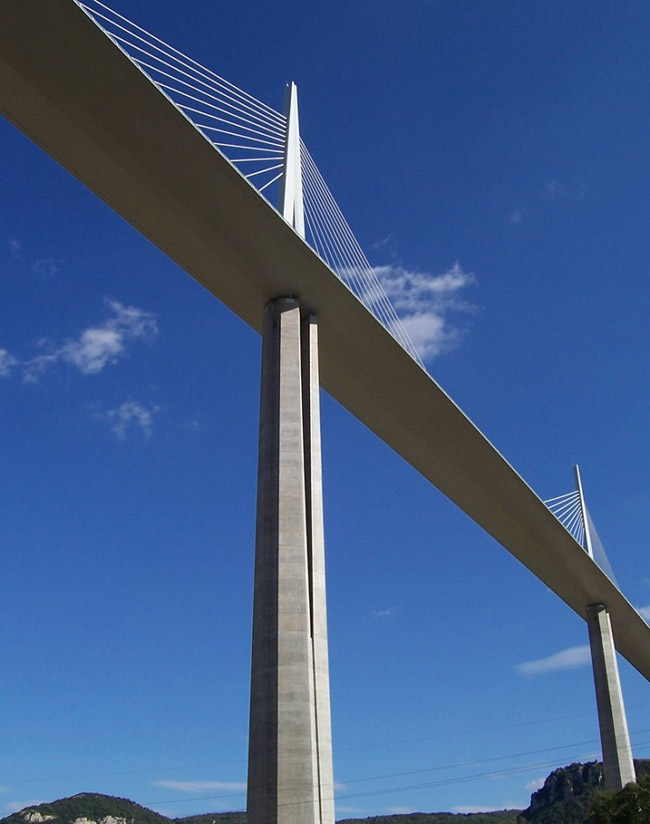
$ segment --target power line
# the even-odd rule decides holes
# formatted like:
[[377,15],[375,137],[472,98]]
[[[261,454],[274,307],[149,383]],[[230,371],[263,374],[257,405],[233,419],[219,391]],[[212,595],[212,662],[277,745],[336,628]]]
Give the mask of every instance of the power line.
[[[462,731],[441,735],[388,741],[337,748],[337,752],[351,752],[365,749],[389,747],[430,741],[456,739],[463,736],[558,722],[592,715],[591,711],[572,714]],[[3,778],[3,783],[22,784],[56,781],[68,781],[89,778],[94,778],[135,775],[148,773],[189,770],[194,769],[212,769],[216,767],[229,766],[246,763],[246,759],[233,759],[231,760],[207,763],[149,767],[130,770],[67,775],[69,776],[53,776],[11,779]],[[578,742],[542,750],[536,750],[481,760],[466,762],[456,765],[449,765],[449,768],[489,762],[491,761],[540,753],[598,741],[598,738],[587,742]],[[631,709],[650,706],[647,701],[628,705],[627,710]],[[650,730],[642,730],[629,733],[632,735],[642,735]]]
[[[532,762],[505,770],[491,771],[426,782],[339,795],[336,800],[372,796],[397,792],[429,788],[469,782],[483,778],[497,778],[527,772],[533,769],[550,768],[556,765],[556,761],[546,761],[542,762]],[[244,798],[245,792],[224,795],[195,798],[148,800],[143,804],[163,804],[216,800],[222,800],[230,798]],[[375,780],[386,776],[377,776],[364,779],[356,779],[339,782],[343,784],[366,780]],[[279,805],[280,806],[294,806],[305,802],[297,801]],[[650,748],[650,743],[638,748],[644,751]],[[391,777],[396,777],[415,773],[396,773]],[[444,766],[431,769],[445,769]],[[449,765],[448,769],[456,765]]]
[[[543,749],[497,756],[491,758],[441,765],[415,770],[345,779],[334,783],[350,784],[411,776],[496,762],[508,759],[542,754],[575,747],[581,747],[598,743],[599,739],[591,739],[584,741],[571,743]],[[544,767],[551,767],[556,764],[556,760],[550,761],[529,763],[504,770],[491,771],[419,783],[346,794],[338,797],[343,798],[363,797],[394,792],[428,788],[466,782],[488,777],[502,777]],[[246,792],[241,792],[190,798],[186,797],[173,799],[154,799],[141,802],[146,805],[184,803],[202,801],[214,801],[246,797]],[[636,750],[644,751],[650,748],[649,742],[634,745]],[[111,775],[127,775],[142,772],[150,772],[150,770],[125,771]],[[634,736],[650,733],[650,728],[633,732]],[[212,765],[194,765],[194,768],[204,767]],[[61,778],[57,779],[36,779],[39,780],[67,780]],[[188,766],[184,769],[193,768]]]

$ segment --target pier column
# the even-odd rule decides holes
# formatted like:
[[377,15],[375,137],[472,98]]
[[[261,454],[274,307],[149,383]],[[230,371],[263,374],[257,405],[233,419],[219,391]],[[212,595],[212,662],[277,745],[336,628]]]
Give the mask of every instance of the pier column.
[[636,778],[622,693],[609,613],[603,604],[594,604],[587,607],[587,620],[598,711],[604,770],[604,787],[609,790],[619,790]]
[[247,824],[334,824],[325,593],[317,337],[316,319],[302,312],[299,302],[291,297],[270,301],[265,310],[263,338],[251,692]]

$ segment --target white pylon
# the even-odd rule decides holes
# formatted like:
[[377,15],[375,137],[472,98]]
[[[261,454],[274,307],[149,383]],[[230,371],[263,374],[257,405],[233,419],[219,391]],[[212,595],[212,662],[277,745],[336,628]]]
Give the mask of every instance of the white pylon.
[[[250,824],[334,824],[334,808],[327,634],[318,362],[317,318],[302,306],[297,296],[280,296],[266,305],[263,331],[255,579],[247,815]],[[304,217],[297,98],[297,88],[293,82],[287,86],[285,101],[286,131],[284,170],[279,193],[279,209],[287,222],[304,238]]]
[[279,210],[285,219],[301,237],[305,236],[301,156],[300,147],[300,139],[297,85],[293,82],[289,82],[286,87],[285,93],[284,112],[286,119],[286,133],[284,163],[284,173],[280,181],[279,194]]
[[589,524],[584,496],[579,468],[577,464],[574,467],[575,475],[578,491],[581,510],[581,514],[584,527],[585,544],[585,548],[590,558],[594,561],[594,556],[592,543]]

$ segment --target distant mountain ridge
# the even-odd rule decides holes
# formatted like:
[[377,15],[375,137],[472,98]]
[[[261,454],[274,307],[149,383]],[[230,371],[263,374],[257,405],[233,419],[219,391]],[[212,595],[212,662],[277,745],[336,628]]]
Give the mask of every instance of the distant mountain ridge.
[[[339,824],[588,824],[592,807],[599,799],[615,795],[603,793],[603,765],[595,761],[584,764],[576,763],[554,770],[546,779],[542,788],[532,794],[530,806],[524,810],[508,810],[478,813],[426,813],[418,812],[339,820]],[[0,824],[246,824],[246,812],[209,813],[172,819],[127,799],[94,793],[80,793],[54,802],[29,806],[0,820]],[[635,789],[650,794],[650,760],[634,760],[640,786]],[[625,816],[621,818],[599,818],[598,821],[629,823]],[[650,824],[650,805],[647,819],[638,819],[645,824]]]
[[[171,819],[127,799],[92,793],[81,793],[56,801],[27,807],[0,820],[0,824],[246,824],[245,812],[212,813]],[[498,812],[461,814],[445,813],[420,813],[400,814],[361,819],[342,819],[338,824],[516,824],[518,810]]]

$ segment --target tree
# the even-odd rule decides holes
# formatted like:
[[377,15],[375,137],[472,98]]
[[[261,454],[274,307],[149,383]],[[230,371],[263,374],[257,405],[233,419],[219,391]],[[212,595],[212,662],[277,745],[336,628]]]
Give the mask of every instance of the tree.
[[589,824],[648,824],[650,820],[650,776],[644,775],[639,778],[637,783],[632,783],[615,793],[603,793],[598,796],[593,806],[588,820]]

